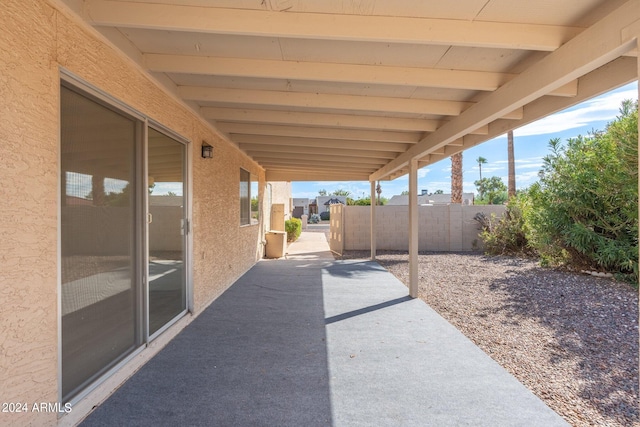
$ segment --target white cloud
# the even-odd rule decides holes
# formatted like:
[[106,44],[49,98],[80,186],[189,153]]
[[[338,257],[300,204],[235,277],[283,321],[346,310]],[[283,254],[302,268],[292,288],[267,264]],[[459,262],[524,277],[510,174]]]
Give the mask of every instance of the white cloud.
[[[486,165],[482,167],[483,176],[486,173],[491,173],[504,170],[507,168],[504,166],[494,166]],[[499,162],[494,162],[497,163]]]
[[583,103],[577,108],[555,114],[542,119],[530,124],[514,130],[514,136],[529,136],[558,133],[564,131],[584,127],[588,127],[593,123],[604,121],[611,121],[618,115],[621,102],[626,99],[638,99],[638,94],[636,90],[627,90],[608,94]]
[[[523,169],[537,168],[538,170],[542,165],[543,161],[542,157],[537,156],[537,157],[526,158],[522,159],[515,159],[515,164],[516,170]],[[500,160],[493,163],[499,164],[508,165],[508,160]]]
[[417,177],[420,178],[418,179],[427,177],[428,173],[432,170],[428,168],[422,168],[417,171]]
[[516,185],[519,187],[525,187],[533,183],[533,182],[538,180],[538,175],[539,171],[537,170],[535,171],[529,171],[522,173],[517,174],[516,177]]

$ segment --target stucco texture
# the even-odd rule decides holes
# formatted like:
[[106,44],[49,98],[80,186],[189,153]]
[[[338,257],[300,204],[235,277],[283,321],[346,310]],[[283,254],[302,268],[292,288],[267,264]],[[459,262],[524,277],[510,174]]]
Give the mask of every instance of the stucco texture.
[[[264,173],[251,159],[216,134],[191,111],[162,90],[131,61],[120,54],[91,29],[85,27],[54,2],[31,0],[3,0],[0,10],[0,117],[0,193],[2,197],[0,229],[0,302],[0,402],[56,402],[58,398],[58,330],[59,316],[57,298],[58,278],[59,110],[60,66],[92,85],[187,138],[192,159],[193,279],[194,305],[196,314],[226,289],[255,262],[260,253],[260,225],[239,227],[239,168],[245,168],[264,182]],[[0,425],[56,425],[57,413],[29,413],[0,413]],[[214,160],[205,160],[200,157],[200,145],[203,140],[214,146]]]

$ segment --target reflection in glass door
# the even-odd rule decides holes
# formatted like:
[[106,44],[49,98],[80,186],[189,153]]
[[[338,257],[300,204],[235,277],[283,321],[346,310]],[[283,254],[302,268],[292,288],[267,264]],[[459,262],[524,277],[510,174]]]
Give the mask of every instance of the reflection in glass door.
[[148,130],[148,182],[149,186],[148,207],[149,218],[148,239],[148,319],[149,335],[153,335],[174,318],[186,311],[187,306],[185,268],[185,226],[186,222],[184,173],[185,169],[185,145],[152,128]]
[[61,96],[61,313],[62,399],[68,401],[143,343],[140,330],[141,308],[136,276],[138,262],[135,219],[137,210],[135,173],[136,147],[141,135],[139,122],[67,87],[61,87]]

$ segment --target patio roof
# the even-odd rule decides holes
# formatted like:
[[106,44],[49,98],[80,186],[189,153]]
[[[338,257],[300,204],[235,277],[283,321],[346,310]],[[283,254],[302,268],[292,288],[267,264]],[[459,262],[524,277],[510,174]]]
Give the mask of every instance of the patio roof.
[[63,0],[163,85],[263,167],[269,181],[392,179],[405,174],[412,159],[421,167],[636,79],[637,70],[635,45],[640,8],[637,0],[461,0],[454,2],[429,2],[414,0],[341,1],[281,0],[146,0],[124,1],[100,0]]

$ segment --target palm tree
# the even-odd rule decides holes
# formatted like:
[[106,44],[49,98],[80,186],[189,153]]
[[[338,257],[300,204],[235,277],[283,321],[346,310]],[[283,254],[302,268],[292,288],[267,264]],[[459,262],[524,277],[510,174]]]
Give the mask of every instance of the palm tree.
[[478,163],[479,167],[480,176],[480,180],[482,180],[482,165],[487,163],[487,159],[481,156],[477,158],[476,161]]
[[508,199],[516,195],[516,188],[515,169],[514,150],[513,131],[509,131],[508,134]]
[[462,170],[463,159],[462,152],[460,152],[451,156],[451,203],[462,204],[463,180],[463,168]]

